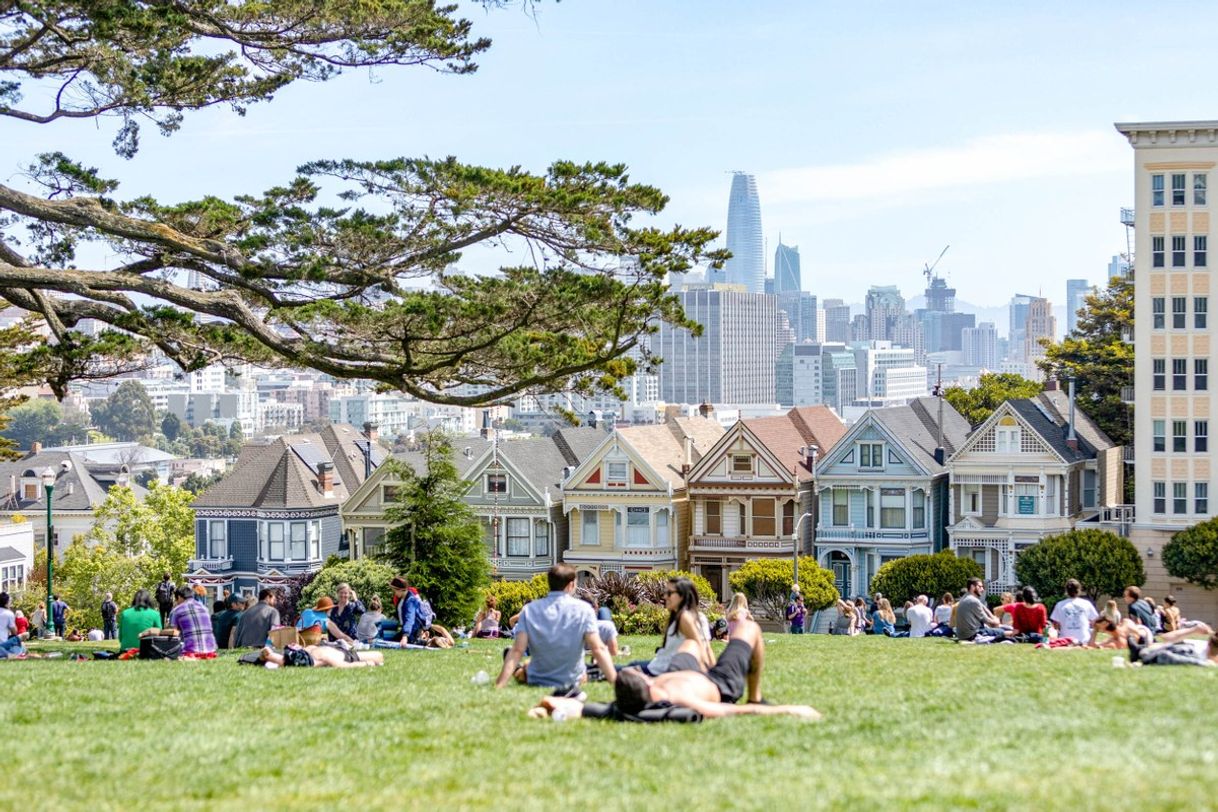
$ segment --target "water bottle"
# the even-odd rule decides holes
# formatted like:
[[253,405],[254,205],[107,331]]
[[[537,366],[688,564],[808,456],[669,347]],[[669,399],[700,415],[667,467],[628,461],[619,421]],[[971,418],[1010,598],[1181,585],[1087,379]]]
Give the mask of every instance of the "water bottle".
[[479,670],[471,679],[471,683],[476,686],[484,686],[490,683],[490,676],[485,670]]

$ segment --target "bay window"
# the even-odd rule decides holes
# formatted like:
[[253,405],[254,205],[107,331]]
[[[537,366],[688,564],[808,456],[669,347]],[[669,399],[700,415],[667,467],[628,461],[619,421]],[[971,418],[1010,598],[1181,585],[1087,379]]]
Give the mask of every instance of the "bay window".
[[849,525],[849,490],[842,488],[834,488],[832,491],[832,525],[841,527]]
[[710,499],[705,502],[705,533],[708,535],[722,535],[722,501],[714,499]]
[[208,524],[208,557],[214,560],[223,559],[227,557],[227,542],[226,533],[227,523],[222,520],[218,521],[210,521]]
[[881,529],[904,529],[906,520],[905,490],[901,488],[882,488],[880,492],[880,513]]
[[508,556],[517,557],[527,557],[530,553],[530,526],[531,520],[527,518],[508,518],[506,527],[507,533],[507,547],[506,552]]
[[292,522],[290,525],[290,552],[291,560],[298,561],[307,560],[308,546],[308,527],[306,522]]

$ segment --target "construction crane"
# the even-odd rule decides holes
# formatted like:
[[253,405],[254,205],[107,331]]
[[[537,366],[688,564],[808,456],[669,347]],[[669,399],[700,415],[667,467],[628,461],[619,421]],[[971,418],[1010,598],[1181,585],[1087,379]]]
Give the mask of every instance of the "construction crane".
[[946,252],[951,247],[947,244],[932,264],[924,264],[924,268],[923,272],[926,278],[927,287],[931,286],[932,274]]

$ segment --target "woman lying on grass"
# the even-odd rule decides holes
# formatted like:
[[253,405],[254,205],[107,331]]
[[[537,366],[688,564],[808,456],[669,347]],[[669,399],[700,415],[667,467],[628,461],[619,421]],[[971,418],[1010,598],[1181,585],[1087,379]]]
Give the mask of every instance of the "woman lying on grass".
[[304,647],[290,646],[281,655],[269,647],[262,648],[260,655],[261,661],[283,667],[318,667],[351,668],[379,666],[384,664],[384,655],[378,651],[356,651],[340,644],[323,643]]
[[1092,647],[1100,649],[1115,649],[1122,650],[1130,648],[1131,644],[1138,647],[1147,646],[1152,643],[1174,643],[1193,635],[1211,635],[1215,632],[1206,623],[1198,622],[1171,632],[1164,632],[1156,636],[1147,628],[1128,617],[1114,623],[1112,619],[1102,615],[1095,623],[1096,632],[1107,632],[1110,636],[1104,641],[1095,643]]

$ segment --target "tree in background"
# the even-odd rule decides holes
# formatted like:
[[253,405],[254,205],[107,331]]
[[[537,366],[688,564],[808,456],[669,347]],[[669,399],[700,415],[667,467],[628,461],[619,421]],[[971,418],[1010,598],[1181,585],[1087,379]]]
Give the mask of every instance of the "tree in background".
[[397,502],[386,509],[385,517],[396,525],[386,533],[382,556],[386,562],[409,577],[411,583],[427,596],[442,624],[468,624],[476,611],[490,579],[490,566],[481,522],[462,498],[471,485],[460,478],[454,461],[451,439],[443,432],[436,430],[422,435],[419,446],[423,456],[423,470],[418,472],[406,465],[392,462],[401,481]]
[[223,451],[226,456],[235,457],[239,455],[244,441],[244,435],[241,425],[239,421],[234,420],[231,424],[228,431],[227,438],[223,445]]
[[9,409],[4,418],[5,427],[0,433],[14,447],[23,451],[31,450],[33,442],[53,445],[62,419],[62,409],[57,402],[43,398],[35,398],[23,402]]
[[1123,402],[1121,389],[1133,385],[1134,365],[1134,345],[1124,337],[1132,335],[1134,312],[1134,286],[1131,280],[1119,275],[1111,279],[1107,288],[1088,295],[1079,313],[1076,330],[1057,343],[1045,343],[1045,357],[1037,363],[1045,373],[1063,382],[1075,378],[1078,402],[1085,412],[1116,444],[1129,445],[1133,439],[1132,408]]
[[957,386],[944,388],[943,394],[947,401],[975,427],[984,421],[1003,403],[1009,399],[1029,398],[1034,397],[1044,389],[1042,384],[1012,373],[986,373],[980,376],[978,387],[967,389]]
[[104,501],[94,508],[94,523],[88,534],[88,542],[117,552],[136,561],[147,577],[147,584],[154,584],[163,572],[170,572],[175,578],[187,570],[188,562],[195,555],[194,514],[190,506],[195,496],[185,489],[153,482],[143,500],[138,501],[131,487],[112,486]]
[[[794,566],[790,558],[776,559],[754,559],[746,561],[728,577],[732,589],[746,595],[754,612],[772,619],[782,619],[794,581]],[[808,611],[818,611],[834,604],[839,596],[832,572],[820,567],[813,557],[801,557],[799,561],[799,584]]]
[[924,594],[936,601],[945,593],[960,594],[965,588],[968,580],[973,577],[984,578],[983,568],[973,560],[959,557],[952,552],[947,550],[934,554],[918,554],[892,560],[882,565],[872,579],[870,588],[874,592],[880,592],[891,601],[894,606],[899,606],[919,595]]
[[223,478],[223,474],[219,472],[204,473],[194,472],[187,476],[181,487],[185,490],[196,496],[200,494],[213,484],[219,481]]
[[1179,578],[1208,590],[1218,589],[1218,519],[1210,519],[1174,534],[1162,551],[1162,561],[1168,573],[1174,577]]
[[[20,429],[15,432],[10,425],[11,411],[26,401],[24,396],[7,394],[25,386],[36,385],[46,378],[46,371],[35,364],[31,364],[31,359],[23,355],[23,351],[42,342],[35,330],[37,323],[31,319],[0,329],[0,396],[0,432],[0,460],[18,458],[22,449],[28,449],[29,445],[16,439],[15,434],[29,434],[28,429]],[[41,442],[41,436],[32,438]]]
[[100,606],[106,592],[112,592],[119,607],[128,606],[136,590],[143,588],[151,588],[159,576],[151,579],[144,557],[132,557],[120,550],[101,544],[90,544],[78,535],[63,553],[54,573],[56,593],[61,595],[73,610],[69,620],[69,626],[84,630],[102,627]]
[[[269,190],[221,190],[203,199],[171,202],[116,196],[118,182],[59,152],[34,157],[23,189],[0,184],[0,299],[40,315],[54,338],[30,350],[60,397],[71,380],[90,374],[99,359],[138,364],[157,348],[188,371],[231,359],[310,367],[337,377],[368,379],[428,401],[467,406],[499,401],[522,391],[622,394],[619,382],[641,368],[655,368],[647,339],[662,320],[700,332],[668,289],[666,277],[708,258],[718,266],[726,253],[708,250],[715,231],[633,225],[661,211],[669,200],[656,188],[631,182],[623,164],[557,161],[541,173],[480,167],[445,159],[346,160],[324,155]],[[165,8],[161,4],[44,2],[12,5],[0,36],[0,116],[48,128],[61,119],[118,119],[115,151],[128,158],[138,151],[141,121],[153,121],[166,136],[181,127],[186,111],[226,104],[241,112],[298,79],[323,81],[349,69],[418,64],[454,74],[472,73],[489,40],[471,37],[471,22],[456,16],[458,7],[419,0],[330,0],[326,2],[203,0]],[[466,249],[486,247],[529,260],[480,277],[450,272]],[[93,251],[115,260],[104,268],[80,267]],[[76,329],[87,318],[108,326],[95,336]]]
[[160,426],[161,432],[171,443],[177,441],[183,430],[184,425],[179,417],[174,412],[166,412],[161,420]]
[[125,442],[136,441],[155,432],[157,425],[155,409],[142,383],[136,380],[124,380],[106,400],[96,406],[92,412],[94,425],[110,436]]
[[1089,528],[1072,530],[1047,538],[1019,553],[1014,567],[1020,583],[1034,587],[1042,596],[1061,595],[1066,580],[1073,578],[1079,581],[1086,596],[1094,602],[1102,595],[1120,595],[1127,586],[1144,584],[1145,576],[1141,555],[1129,540],[1109,531]]

